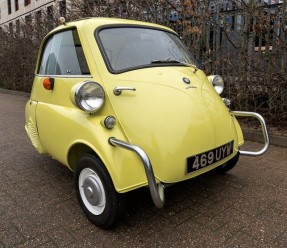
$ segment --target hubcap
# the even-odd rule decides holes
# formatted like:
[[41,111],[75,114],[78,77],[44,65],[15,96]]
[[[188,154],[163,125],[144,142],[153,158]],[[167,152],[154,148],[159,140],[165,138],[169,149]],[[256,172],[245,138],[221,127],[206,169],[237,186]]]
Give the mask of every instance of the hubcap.
[[94,206],[98,205],[102,197],[102,194],[101,189],[97,181],[91,176],[90,176],[86,178],[83,183],[83,188],[85,196],[87,200],[90,204]]
[[104,187],[102,182],[100,178],[95,171],[89,168],[84,168],[81,172],[79,176],[78,181],[79,192],[82,200],[85,206],[91,213],[95,215],[99,215],[104,211],[106,204],[106,195]]

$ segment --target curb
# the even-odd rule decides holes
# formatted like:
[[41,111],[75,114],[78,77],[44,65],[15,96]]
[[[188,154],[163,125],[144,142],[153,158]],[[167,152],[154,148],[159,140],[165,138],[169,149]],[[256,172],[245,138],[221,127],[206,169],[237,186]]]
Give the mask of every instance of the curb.
[[0,88],[0,93],[3,93],[16,95],[23,96],[28,98],[30,97],[30,93],[28,93],[20,91],[11,90]]
[[[244,139],[257,142],[264,143],[263,137],[261,133],[245,129],[242,129],[244,137]],[[287,137],[270,134],[269,135],[270,144],[279,146],[283,147],[287,147]],[[25,92],[10,90],[0,88],[0,93],[12,94],[22,96],[29,98],[30,96],[30,94]]]
[[[263,138],[262,133],[257,132],[244,129],[242,130],[243,132],[244,138],[247,140],[254,141],[262,143],[264,143],[264,139]],[[279,146],[283,147],[287,147],[287,137],[283,136],[273,135],[274,134],[269,134],[269,136],[270,144]]]

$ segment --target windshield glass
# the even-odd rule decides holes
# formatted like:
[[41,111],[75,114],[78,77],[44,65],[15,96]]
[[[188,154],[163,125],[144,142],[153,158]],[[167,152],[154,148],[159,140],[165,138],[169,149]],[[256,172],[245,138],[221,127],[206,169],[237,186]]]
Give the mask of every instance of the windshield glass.
[[192,65],[196,65],[196,62],[178,37],[174,34],[162,30],[134,27],[118,27],[114,28],[110,28],[104,29],[99,32],[99,37],[107,62],[113,71],[117,72],[135,69],[141,67],[172,65],[182,65],[187,66]]

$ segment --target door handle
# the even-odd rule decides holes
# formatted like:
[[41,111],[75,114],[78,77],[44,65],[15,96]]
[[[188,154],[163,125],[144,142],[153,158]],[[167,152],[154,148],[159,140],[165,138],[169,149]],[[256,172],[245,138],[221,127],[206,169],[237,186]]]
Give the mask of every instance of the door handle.
[[136,91],[136,89],[132,87],[115,87],[113,91],[114,95],[118,96],[121,95],[122,91]]

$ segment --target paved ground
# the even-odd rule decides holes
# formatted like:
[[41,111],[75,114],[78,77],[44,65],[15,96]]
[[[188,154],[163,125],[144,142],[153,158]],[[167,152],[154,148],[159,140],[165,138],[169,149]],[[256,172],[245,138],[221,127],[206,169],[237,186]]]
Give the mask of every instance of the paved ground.
[[[108,231],[102,230],[90,224],[86,219],[77,203],[73,187],[73,175],[62,165],[50,158],[38,154],[31,145],[24,130],[24,105],[28,98],[0,93],[0,247],[125,247],[275,247],[287,248],[287,148],[272,146],[266,154],[259,158],[241,157],[237,167],[224,176],[211,173],[174,186],[166,190],[166,207],[158,211],[153,205],[147,190],[139,190],[128,195],[129,204],[126,216],[115,229]],[[255,148],[261,144],[249,143],[248,147]]]

